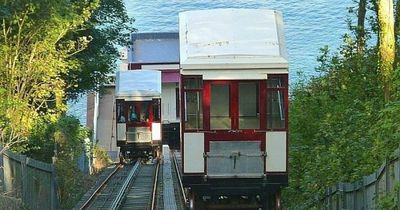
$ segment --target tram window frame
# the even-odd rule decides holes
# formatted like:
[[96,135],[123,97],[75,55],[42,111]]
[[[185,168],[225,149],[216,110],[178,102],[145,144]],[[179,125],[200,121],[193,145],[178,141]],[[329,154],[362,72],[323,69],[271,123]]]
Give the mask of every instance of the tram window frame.
[[[183,125],[184,130],[189,131],[199,131],[204,129],[204,121],[203,98],[203,80],[201,76],[183,76],[182,79],[182,94],[183,108],[182,106],[183,111],[183,115],[180,119],[184,122]],[[188,112],[187,94],[193,94],[193,93],[197,95],[197,114],[195,117],[195,122],[189,124],[188,117],[189,113]],[[196,126],[191,126],[191,125],[195,125]]]
[[[266,109],[266,130],[287,130],[288,124],[288,77],[285,73],[284,75],[268,75],[268,79],[266,81]],[[277,125],[276,120],[272,120],[273,118],[272,116],[273,114],[271,110],[272,109],[271,102],[273,103],[275,101],[271,101],[271,96],[272,98],[274,93],[276,93],[277,100],[278,104],[278,114],[281,119]],[[271,83],[276,80],[280,80],[280,83]]]

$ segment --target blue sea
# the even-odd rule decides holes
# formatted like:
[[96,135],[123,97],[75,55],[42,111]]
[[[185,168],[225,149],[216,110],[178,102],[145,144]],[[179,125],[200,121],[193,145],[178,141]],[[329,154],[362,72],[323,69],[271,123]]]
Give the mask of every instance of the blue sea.
[[[135,19],[134,27],[140,32],[171,32],[178,31],[178,13],[182,11],[193,10],[217,8],[259,8],[279,10],[283,15],[285,27],[285,31],[286,45],[288,49],[289,60],[290,82],[296,82],[296,72],[301,71],[308,75],[315,75],[315,68],[318,65],[317,60],[319,53],[319,49],[327,45],[333,50],[337,49],[340,45],[342,41],[341,37],[348,31],[346,21],[349,17],[347,8],[357,6],[352,0],[203,0],[199,1],[189,0],[125,0],[126,7],[129,15]],[[69,104],[69,113],[78,117],[84,126],[86,123],[86,100],[84,96],[77,103]]]

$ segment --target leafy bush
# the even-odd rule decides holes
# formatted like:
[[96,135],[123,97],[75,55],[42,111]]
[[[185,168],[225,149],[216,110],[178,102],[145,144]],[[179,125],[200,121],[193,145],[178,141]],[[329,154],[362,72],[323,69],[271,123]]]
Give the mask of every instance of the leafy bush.
[[97,173],[103,169],[105,167],[109,165],[112,161],[110,157],[107,152],[103,149],[99,147],[96,145],[93,150],[94,160],[93,168],[95,173]]

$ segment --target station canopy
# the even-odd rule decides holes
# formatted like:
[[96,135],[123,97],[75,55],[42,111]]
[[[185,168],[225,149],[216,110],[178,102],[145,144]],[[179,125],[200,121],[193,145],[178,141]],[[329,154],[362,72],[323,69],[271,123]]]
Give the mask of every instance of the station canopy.
[[239,69],[281,69],[282,73],[287,73],[288,64],[286,48],[284,38],[282,17],[280,13],[273,10],[259,9],[214,9],[212,10],[200,10],[181,12],[179,16],[180,58],[180,62],[182,71],[188,70]]
[[161,72],[157,70],[130,70],[128,71],[118,71],[116,75],[116,99],[135,100],[142,101],[146,100],[150,100],[153,98],[161,98]]

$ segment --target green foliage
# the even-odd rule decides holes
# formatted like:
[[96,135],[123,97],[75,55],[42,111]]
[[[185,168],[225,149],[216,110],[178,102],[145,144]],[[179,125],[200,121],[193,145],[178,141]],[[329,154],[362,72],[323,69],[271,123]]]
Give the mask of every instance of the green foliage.
[[[357,50],[357,41],[352,37],[357,37],[358,31],[349,18],[348,23],[351,34],[343,35],[343,43],[336,54],[332,54],[326,46],[321,51],[321,55],[318,59],[320,66],[316,69],[321,75],[305,80],[304,78],[292,87],[290,106],[289,134],[290,138],[289,160],[290,168],[289,187],[284,190],[284,204],[287,209],[303,209],[318,208],[318,197],[322,197],[325,189],[339,182],[353,182],[375,171],[400,145],[400,123],[398,116],[400,109],[400,69],[397,69],[391,77],[390,85],[394,90],[394,95],[390,103],[385,104],[384,89],[384,82],[382,82],[382,72],[379,72],[378,46],[363,46],[362,52]],[[369,28],[365,27],[366,35],[366,44],[371,44],[380,33],[376,16],[372,15],[366,18],[369,22]],[[388,196],[381,199],[381,207],[391,209],[393,197]],[[367,9],[371,12],[377,12],[377,6],[376,1],[367,1]],[[354,14],[355,9],[349,11]],[[395,36],[399,36],[398,31]]]
[[60,204],[60,209],[72,209],[86,191],[90,189],[90,186],[94,185],[95,178],[82,173],[76,166],[69,161],[64,159],[58,159],[56,163],[58,193]]
[[394,149],[400,147],[400,122],[398,116],[400,112],[400,100],[396,100],[398,101],[391,102],[385,105],[385,106],[379,113],[378,119],[370,131],[374,133],[374,146],[372,152],[374,154],[379,154],[379,159],[385,158],[390,159]]
[[118,57],[117,45],[125,45],[131,31],[133,19],[128,17],[122,0],[95,0],[91,1],[79,0],[64,0],[54,1],[38,0],[33,2],[29,0],[0,1],[0,112],[0,143],[6,147],[13,146],[15,150],[22,151],[27,150],[27,138],[40,124],[56,122],[61,114],[66,111],[66,100],[75,98],[86,91],[98,88],[102,83],[106,82],[107,74],[113,71]]
[[2,0],[0,4],[0,144],[39,160],[52,163],[52,158],[56,153],[56,165],[58,174],[59,194],[63,208],[70,209],[80,195],[84,181],[75,163],[83,150],[83,139],[88,135],[87,130],[81,128],[78,120],[72,117],[63,115],[66,110],[66,101],[88,90],[93,90],[106,80],[106,75],[112,71],[118,57],[117,44],[125,45],[129,32],[133,30],[131,26],[133,19],[128,17],[122,0],[59,0],[55,1],[41,0]]
[[18,152],[23,152],[29,156],[38,160],[51,163],[52,159],[56,151],[57,159],[64,159],[75,163],[84,150],[84,139],[88,137],[88,129],[81,127],[78,119],[72,116],[62,116],[57,122],[51,123],[42,120],[34,126],[35,132],[30,135],[27,146],[30,150],[21,150]]
[[128,17],[123,1],[124,0],[100,0],[100,5],[87,22],[84,29],[68,34],[68,36],[73,37],[90,36],[91,40],[86,49],[73,57],[80,61],[79,67],[74,69],[63,76],[68,84],[67,93],[67,97],[70,99],[75,99],[81,94],[93,90],[97,90],[102,84],[107,83],[110,78],[107,75],[114,72],[116,68],[116,63],[119,59],[119,53],[117,49],[118,46],[124,46],[127,44],[130,37],[130,33],[134,31],[133,25],[134,19]]
[[100,147],[99,147],[96,145],[93,150],[94,159],[95,157],[96,159],[96,160],[107,163],[108,164],[112,162],[111,158],[105,150]]
[[105,150],[101,148],[96,145],[93,150],[93,154],[94,162],[92,166],[93,168],[94,173],[97,173],[101,171],[112,163],[111,157],[109,155]]
[[400,198],[399,193],[400,195],[400,182],[399,182],[395,184],[394,189],[393,191],[384,195],[380,195],[378,198],[378,202],[377,209],[388,210],[394,210],[398,209],[399,206],[398,205],[400,202],[399,198]]
[[84,174],[78,169],[78,159],[84,151],[84,139],[88,137],[88,130],[81,127],[78,119],[72,116],[62,116],[57,122],[51,123],[44,121],[39,121],[39,123],[34,126],[35,132],[29,137],[28,146],[29,150],[22,150],[26,155],[35,159],[50,163],[52,163],[54,154],[55,156],[55,161],[59,199],[62,209],[72,209],[81,197],[90,187],[93,184],[94,178]]
[[33,2],[28,0],[16,0],[14,1],[0,1],[0,9],[0,30],[0,89],[4,90],[0,96],[4,112],[0,129],[1,133],[2,144],[7,147],[16,142],[20,143],[26,140],[32,131],[38,120],[43,119],[54,123],[60,114],[66,110],[65,99],[65,89],[67,84],[61,77],[80,65],[78,59],[72,57],[86,48],[90,39],[86,36],[79,36],[69,39],[65,36],[73,31],[79,31],[85,22],[87,22],[98,5],[98,1],[69,1],[65,0],[55,1],[38,0]]
[[57,151],[56,152],[56,163],[55,161],[57,175],[58,193],[59,198],[62,209],[71,209],[80,199],[84,192],[86,192],[92,181],[88,176],[79,171],[77,163],[80,156],[84,151],[84,139],[88,137],[88,130],[81,127],[78,119],[71,116],[63,116],[60,120],[49,128],[53,140],[56,144]]
[[292,90],[290,104],[290,143],[289,156],[290,172],[289,187],[284,191],[285,205],[288,209],[299,209],[298,203],[306,204],[302,207],[306,209],[315,205],[315,197],[322,194],[326,188],[339,182],[353,182],[376,170],[385,159],[399,146],[400,138],[398,115],[400,108],[398,99],[385,106],[382,87],[377,69],[377,57],[375,48],[366,49],[363,55],[357,54],[355,42],[349,36],[345,36],[343,45],[337,54],[331,54],[327,48],[322,49],[322,55],[319,59],[321,64],[318,69],[320,76],[311,78],[305,82],[305,79],[299,81]]
[[74,117],[70,116],[65,116],[60,119],[55,126],[54,139],[57,145],[57,157],[59,158],[68,160],[72,162],[76,162],[78,157],[82,154],[84,144],[83,140],[88,137],[88,130],[80,127],[80,124],[78,119]]

